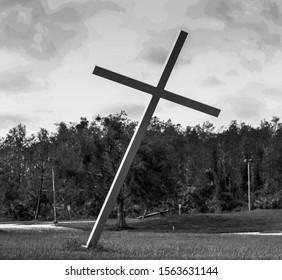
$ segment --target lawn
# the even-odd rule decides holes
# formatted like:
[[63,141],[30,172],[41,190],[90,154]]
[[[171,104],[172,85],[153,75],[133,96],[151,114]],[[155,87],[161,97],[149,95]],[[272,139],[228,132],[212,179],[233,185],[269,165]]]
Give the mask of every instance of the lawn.
[[49,230],[42,232],[32,230],[28,231],[12,231],[0,230],[0,259],[130,259],[205,259],[209,260],[216,259],[282,259],[282,236],[260,236],[225,234],[239,232],[282,232],[282,210],[261,211],[244,212],[221,214],[197,214],[151,218],[142,221],[128,220],[131,230],[121,231],[116,231],[114,227],[115,221],[109,220],[97,248],[82,249],[80,244],[85,244],[94,223],[78,223],[60,224],[70,230]]

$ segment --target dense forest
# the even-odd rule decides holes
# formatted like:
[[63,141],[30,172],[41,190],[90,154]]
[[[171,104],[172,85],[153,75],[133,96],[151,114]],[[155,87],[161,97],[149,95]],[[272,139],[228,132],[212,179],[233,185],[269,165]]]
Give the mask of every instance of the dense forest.
[[[252,209],[282,208],[282,124],[276,116],[270,121],[263,120],[259,126],[255,128],[249,125],[232,121],[228,127],[216,129],[212,123],[208,122],[192,127],[173,124],[170,120],[164,122],[155,117],[152,120],[136,156],[113,211],[112,216],[125,214],[130,217],[135,217],[147,211],[177,210],[178,204],[182,204],[182,211],[186,213],[197,212],[207,212],[238,211],[247,209],[248,201],[248,177],[246,160],[251,160],[251,201]],[[53,183],[55,188],[57,214],[59,219],[78,218],[92,218],[98,214],[123,155],[136,127],[136,122],[130,120],[124,112],[103,117],[98,116],[91,121],[81,118],[79,123],[56,123],[56,132],[50,133],[43,128],[35,135],[27,136],[26,127],[21,123],[10,130],[6,136],[0,139],[0,220],[15,219],[40,219],[44,220],[53,218]]]

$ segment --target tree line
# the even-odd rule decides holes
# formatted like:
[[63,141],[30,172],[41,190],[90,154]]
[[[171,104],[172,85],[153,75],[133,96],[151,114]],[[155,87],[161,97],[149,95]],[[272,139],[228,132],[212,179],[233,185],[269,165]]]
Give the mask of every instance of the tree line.
[[[147,211],[177,210],[179,203],[183,212],[208,212],[239,211],[247,207],[248,199],[247,183],[248,179],[246,160],[251,160],[251,204],[253,209],[282,208],[282,125],[276,116],[270,121],[263,120],[258,127],[253,127],[242,122],[232,121],[229,126],[217,130],[212,123],[206,122],[200,125],[183,127],[178,124],[174,124],[169,120],[165,122],[154,116],[151,122],[135,158],[112,213],[113,217],[119,215],[119,227],[126,226],[124,216],[136,217]],[[132,136],[137,123],[129,119],[124,111],[118,114],[111,114],[104,117],[98,116],[91,121],[81,117],[80,122],[67,124],[63,122],[56,124],[56,131],[52,133],[43,128],[35,135],[28,136],[24,124],[19,124],[10,130],[6,136],[0,139],[0,219],[53,219],[53,178],[55,186],[58,219],[69,219],[68,205],[74,218],[89,218],[98,215],[120,162]]]

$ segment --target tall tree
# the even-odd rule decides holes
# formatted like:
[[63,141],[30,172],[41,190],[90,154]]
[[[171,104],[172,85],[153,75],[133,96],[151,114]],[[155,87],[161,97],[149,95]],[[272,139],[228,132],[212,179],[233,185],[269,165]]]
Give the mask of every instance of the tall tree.
[[[136,124],[128,119],[126,114],[123,110],[120,114],[116,114],[101,118],[99,116],[95,119],[101,128],[102,132],[102,142],[104,153],[104,162],[101,170],[103,178],[108,190],[114,178],[116,172],[127,147],[132,136]],[[129,194],[131,187],[126,183],[125,183],[118,197],[117,202],[117,213],[118,219],[117,228],[127,228],[124,211],[125,201]],[[128,175],[127,182],[130,182],[130,179]]]
[[29,218],[30,213],[29,206],[30,201],[29,198],[29,193],[26,192],[28,163],[27,160],[27,150],[30,144],[30,140],[26,134],[26,126],[20,124],[15,127],[11,129],[2,143],[2,155],[5,159],[5,169],[6,173],[4,177],[6,187],[5,196],[5,203],[7,207],[7,210],[12,217],[17,218]]
[[[45,183],[49,181],[49,186],[50,188],[51,176],[51,171],[50,173],[52,167],[50,162],[51,160],[50,156],[51,152],[51,141],[49,133],[46,129],[41,128],[29,149],[29,157],[31,164],[30,168],[33,172],[33,184],[37,185],[37,199],[35,212],[34,219],[38,219],[41,204],[42,200],[42,193]],[[49,180],[46,179],[49,170]]]

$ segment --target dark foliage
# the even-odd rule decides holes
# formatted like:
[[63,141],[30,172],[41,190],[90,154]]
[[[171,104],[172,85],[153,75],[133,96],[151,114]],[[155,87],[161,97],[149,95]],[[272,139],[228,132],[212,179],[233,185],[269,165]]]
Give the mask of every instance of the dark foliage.
[[[252,207],[265,209],[282,207],[282,125],[275,116],[270,122],[263,120],[259,127],[254,128],[244,123],[231,122],[229,127],[216,131],[214,126],[209,122],[193,127],[184,128],[169,121],[164,122],[155,117],[152,121],[139,149],[112,214],[121,217],[120,227],[126,227],[124,216],[140,216],[146,211],[177,210],[180,203],[184,212],[218,212],[244,209],[247,205],[247,166],[246,159],[252,159],[251,167]],[[0,216],[4,219],[53,219],[53,186],[52,169],[55,173],[54,182],[56,190],[58,219],[94,217],[98,214],[122,157],[137,124],[129,119],[125,112],[104,117],[98,116],[91,122],[84,118],[78,123],[58,123],[56,132],[52,134],[42,128],[37,135],[27,136],[25,126],[21,124],[10,130],[6,136],[0,140]]]

